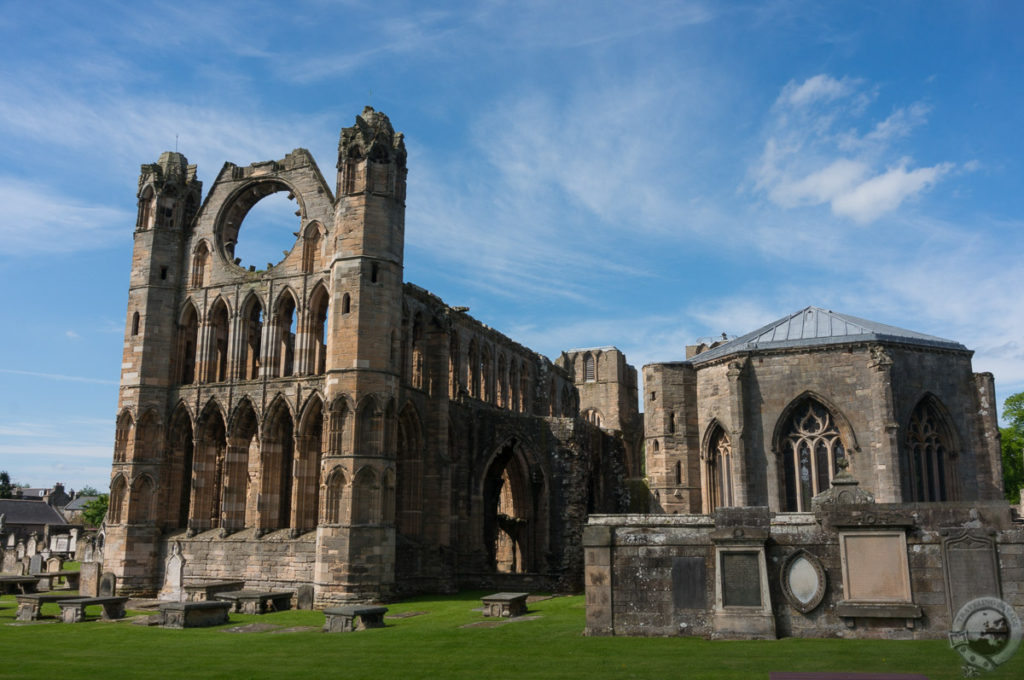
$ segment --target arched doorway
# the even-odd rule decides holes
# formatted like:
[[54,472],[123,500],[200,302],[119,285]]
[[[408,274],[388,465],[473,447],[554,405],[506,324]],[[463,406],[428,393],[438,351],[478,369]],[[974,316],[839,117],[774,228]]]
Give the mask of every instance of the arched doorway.
[[547,546],[547,529],[545,483],[538,467],[530,465],[529,457],[517,438],[513,437],[500,447],[487,469],[483,482],[484,526],[484,542],[491,568],[500,573],[520,573],[541,571],[541,558]]

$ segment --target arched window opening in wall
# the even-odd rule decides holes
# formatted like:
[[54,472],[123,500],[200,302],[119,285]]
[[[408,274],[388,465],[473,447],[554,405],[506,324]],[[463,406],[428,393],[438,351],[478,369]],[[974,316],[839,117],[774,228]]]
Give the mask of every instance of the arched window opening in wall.
[[419,420],[411,407],[405,407],[399,422],[397,461],[397,528],[399,533],[408,537],[418,538],[422,532],[423,502],[422,492],[423,478],[423,454],[422,433]]
[[323,375],[326,371],[326,361],[327,351],[326,344],[329,294],[323,284],[317,286],[310,298],[309,313],[311,346],[309,361],[309,368],[312,375]]
[[348,448],[345,441],[346,433],[349,428],[349,423],[350,410],[344,397],[337,397],[331,407],[329,417],[328,454],[332,456],[339,456],[345,454]]
[[519,363],[513,356],[509,363],[509,376],[508,380],[509,388],[509,402],[508,407],[514,411],[519,411],[521,407],[520,400],[520,386]]
[[155,205],[155,195],[152,186],[147,186],[140,197],[139,202],[139,207],[138,230],[143,231],[152,229],[154,221]]
[[305,273],[312,273],[322,268],[322,258],[323,236],[322,229],[319,223],[313,222],[307,227],[303,244],[303,251],[302,268]]
[[258,418],[251,402],[247,398],[242,400],[236,410],[231,423],[231,430],[228,436],[223,470],[222,515],[221,528],[230,531],[237,531],[247,526],[255,526],[255,504],[250,502],[250,496],[254,496],[249,483],[249,473],[250,461],[258,461],[259,447]]
[[520,399],[519,412],[529,412],[531,405],[529,386],[529,373],[526,367],[525,363],[520,365]]
[[296,303],[290,292],[285,292],[278,301],[278,307],[275,317],[275,332],[278,339],[277,346],[277,377],[288,377],[293,374],[296,330]]
[[195,383],[196,373],[196,358],[198,338],[198,315],[193,304],[188,302],[182,314],[177,333],[176,372],[177,383],[187,385]]
[[346,194],[352,194],[365,189],[365,167],[362,154],[358,147],[354,146],[348,150],[343,172],[343,176],[341,182],[343,186],[343,192]]
[[494,402],[494,394],[493,361],[491,349],[486,343],[481,349],[480,363],[481,389],[480,399],[492,403]]
[[660,446],[658,440],[654,440],[652,444],[653,452],[654,454],[658,454],[660,451]]
[[449,338],[449,349],[448,372],[449,382],[448,389],[449,399],[457,399],[460,385],[460,369],[459,338],[457,332],[451,330]]
[[538,469],[532,476],[527,459],[516,439],[512,438],[499,451],[488,467],[483,480],[484,520],[484,541],[494,570],[500,573],[524,573],[537,571],[546,547],[546,498],[543,478]]
[[905,443],[905,454],[911,498],[915,502],[929,502],[950,501],[959,499],[955,452],[946,419],[931,397],[921,401],[913,411],[906,432]]
[[480,398],[480,363],[477,343],[475,338],[470,341],[468,352],[468,356],[470,377],[470,396],[476,398]]
[[590,353],[586,353],[583,358],[583,364],[584,382],[592,382],[596,381],[596,362],[594,357]]
[[353,488],[352,517],[352,524],[357,525],[375,524],[378,520],[377,512],[379,507],[379,486],[377,476],[373,469],[367,466],[359,470],[355,477]]
[[668,433],[673,434],[675,433],[675,412],[668,412]]
[[351,311],[351,298],[348,293],[344,293],[342,299],[342,315],[348,315]]
[[379,280],[379,264],[375,262],[371,266],[371,282],[376,284]]
[[124,511],[126,492],[126,482],[122,475],[118,475],[111,484],[111,489],[109,498],[108,515],[108,522],[113,525],[120,524],[124,521]]
[[191,270],[190,285],[192,288],[203,287],[209,284],[209,279],[210,251],[205,241],[201,241],[195,249],[193,254]]
[[725,430],[720,425],[716,425],[708,438],[702,456],[704,467],[703,483],[704,513],[710,514],[720,507],[729,507],[734,504],[733,497],[731,442]]
[[217,228],[217,242],[225,259],[243,268],[251,267],[255,270],[271,269],[296,247],[302,227],[303,205],[287,184],[277,179],[263,178],[253,181],[235,193],[222,209]]
[[594,408],[589,408],[583,414],[583,418],[588,422],[598,427],[601,427],[603,422],[600,412]]
[[561,415],[564,417],[570,417],[573,415],[574,407],[574,400],[572,391],[568,385],[563,385],[561,403]]
[[674,465],[674,483],[677,487],[682,484],[682,465],[681,461],[676,461]]
[[295,477],[292,495],[293,511],[292,529],[297,533],[309,531],[316,528],[319,503],[320,477],[323,423],[323,409],[321,400],[315,395],[307,404],[300,421],[298,435],[296,439],[296,456],[294,468]]
[[374,399],[367,397],[358,408],[356,420],[356,447],[355,456],[377,456],[381,454],[383,419]]
[[507,364],[504,354],[499,354],[497,364],[497,385],[496,390],[497,404],[499,407],[508,408],[508,383]]
[[140,329],[140,316],[137,311],[133,313],[131,325],[131,336],[135,336],[139,335]]
[[227,381],[228,376],[228,348],[229,316],[226,304],[222,299],[218,299],[211,309],[209,316],[209,340],[210,344],[207,355],[206,381],[212,383]]
[[785,510],[793,512],[810,512],[812,497],[828,489],[832,478],[835,474],[837,462],[845,458],[845,449],[834,415],[817,400],[807,397],[789,411],[790,416],[779,443],[780,463],[784,468],[785,486]]
[[254,380],[259,378],[261,361],[263,322],[263,307],[258,298],[252,294],[243,308],[241,354],[240,359],[241,373],[240,377],[244,380]]
[[129,449],[133,446],[134,434],[134,420],[129,412],[126,409],[118,418],[116,426],[114,458],[115,462],[126,462],[129,458]]
[[274,530],[289,527],[292,495],[292,475],[294,463],[294,429],[293,420],[290,412],[282,399],[278,399],[271,407],[263,428],[264,432],[261,450],[262,476],[258,517],[258,528],[262,531]]
[[155,462],[161,461],[163,452],[162,441],[162,429],[159,417],[155,410],[149,410],[141,417],[136,428],[134,446],[130,460],[137,461]]
[[395,520],[396,504],[396,489],[395,472],[390,468],[385,471],[381,485],[381,521],[385,524],[394,524]]
[[411,380],[412,386],[417,389],[425,389],[424,342],[424,337],[423,322],[421,314],[417,313],[412,323]]
[[142,475],[132,483],[129,502],[128,522],[132,524],[153,524],[154,518],[155,483],[148,475]]
[[215,403],[210,401],[199,420],[192,478],[191,513],[189,520],[189,528],[194,531],[203,531],[220,527],[222,485],[225,456],[227,447],[226,432],[223,415]]
[[168,528],[183,528],[187,526],[190,513],[191,481],[193,462],[193,431],[189,411],[180,403],[171,417],[168,437],[169,486],[166,498],[169,505],[166,521]]
[[340,467],[335,467],[329,476],[326,488],[325,522],[329,524],[341,524],[345,521],[347,510],[348,485],[344,473]]

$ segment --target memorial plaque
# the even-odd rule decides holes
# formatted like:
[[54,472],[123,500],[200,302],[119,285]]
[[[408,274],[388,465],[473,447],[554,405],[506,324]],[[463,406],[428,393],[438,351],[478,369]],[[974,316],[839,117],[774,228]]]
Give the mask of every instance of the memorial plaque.
[[720,562],[721,575],[722,603],[724,607],[735,606],[758,607],[762,606],[759,561],[759,552],[730,551],[721,553]]
[[986,535],[965,530],[943,539],[942,545],[945,583],[950,615],[954,616],[966,602],[981,597],[1002,597],[999,579],[998,560],[994,541]]
[[672,567],[672,584],[674,605],[676,609],[707,609],[707,587],[706,564],[704,557],[674,557]]
[[911,602],[911,592],[905,535],[903,531],[895,532],[880,531],[876,532],[842,533],[840,538],[843,566],[844,590],[847,600],[871,602]]
[[785,559],[780,571],[781,583],[783,593],[789,604],[802,613],[808,613],[819,605],[824,597],[826,586],[826,576],[824,568],[820,561],[812,554],[800,548]]
[[47,573],[60,572],[62,567],[63,561],[60,557],[52,557],[46,561],[46,569]]
[[50,549],[56,552],[68,552],[68,535],[61,535],[56,537],[55,546]]
[[114,573],[110,572],[104,572],[99,581],[99,591],[98,595],[101,597],[106,596],[114,596],[116,588],[116,577]]
[[99,592],[100,564],[93,562],[81,563],[80,569],[79,590],[79,594],[84,597],[97,597]]

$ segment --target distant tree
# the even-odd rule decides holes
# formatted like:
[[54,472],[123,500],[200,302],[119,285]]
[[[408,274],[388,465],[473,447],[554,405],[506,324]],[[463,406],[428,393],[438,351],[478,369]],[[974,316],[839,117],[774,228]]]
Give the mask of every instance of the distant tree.
[[1004,401],[1003,417],[1008,422],[1008,426],[1000,429],[1004,486],[1005,496],[1009,501],[1014,503],[1019,502],[1021,488],[1024,488],[1024,391],[1010,396]]
[[78,492],[78,496],[96,496],[100,495],[99,490],[94,487],[90,485],[84,485]]
[[0,471],[0,498],[12,498],[14,485],[13,486],[8,471]]
[[84,506],[82,513],[82,517],[87,525],[97,527],[102,523],[108,508],[109,498],[108,494],[101,494],[95,500],[91,501]]

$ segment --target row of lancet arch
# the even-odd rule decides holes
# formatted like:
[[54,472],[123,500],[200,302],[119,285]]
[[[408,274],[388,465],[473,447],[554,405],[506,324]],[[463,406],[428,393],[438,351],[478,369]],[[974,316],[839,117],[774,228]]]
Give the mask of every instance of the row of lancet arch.
[[[326,230],[319,222],[313,221],[303,230],[301,269],[304,273],[311,274],[323,270],[327,261],[325,249],[326,239]],[[199,242],[193,250],[189,272],[188,284],[190,288],[201,288],[210,285],[212,272],[212,249],[209,243],[204,239]]]
[[[397,413],[393,399],[382,405],[371,395],[354,407],[350,399],[340,395],[327,409],[319,395],[312,396],[295,417],[283,397],[274,400],[261,419],[249,399],[243,399],[228,416],[215,399],[210,400],[196,420],[182,402],[175,410],[165,431],[155,410],[146,411],[136,423],[127,409],[118,418],[115,446],[115,474],[111,484],[111,523],[156,523],[166,528],[236,531],[253,527],[262,532],[288,528],[297,533],[311,530],[319,524],[360,524],[397,523],[400,529],[412,535],[420,531],[423,438],[418,414],[410,403]],[[147,472],[129,480],[121,463],[151,464],[163,481],[159,486]]]
[[[849,451],[857,449],[855,434],[846,419],[838,409],[815,395],[805,395],[792,403],[784,412],[776,426],[773,438],[783,511],[802,512],[811,510],[811,498],[827,489]],[[958,444],[946,410],[936,397],[929,395],[919,400],[903,430],[899,461],[905,502],[926,502],[958,500],[960,496],[957,469]],[[736,479],[732,436],[717,418],[707,426],[701,445],[701,475],[702,511],[706,513],[735,503],[737,485],[743,481]],[[683,483],[682,461],[676,461],[670,473],[676,485]],[[655,440],[653,446],[656,454],[659,443]]]
[[[326,349],[329,294],[323,282],[317,282],[300,308],[299,297],[289,288],[283,289],[277,296],[269,315],[260,296],[251,291],[233,311],[226,297],[217,296],[202,315],[194,299],[187,300],[179,317],[174,367],[174,382],[178,384],[215,383],[233,380],[252,380],[264,377],[286,377],[294,375],[320,375],[326,371]],[[342,301],[346,309],[350,304],[346,293]],[[133,332],[138,327],[133,318]]]

